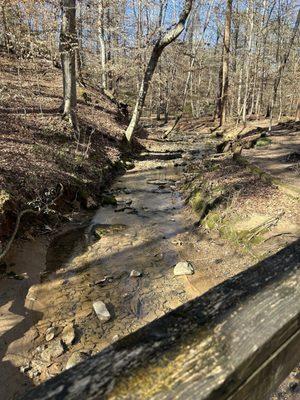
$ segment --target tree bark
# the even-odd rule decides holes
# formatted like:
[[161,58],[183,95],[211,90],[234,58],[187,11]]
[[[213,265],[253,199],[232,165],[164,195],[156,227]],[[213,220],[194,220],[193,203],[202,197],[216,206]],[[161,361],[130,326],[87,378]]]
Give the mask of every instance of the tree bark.
[[[249,34],[248,47],[247,49],[248,51],[246,59],[246,67],[245,65],[246,75],[245,89],[243,103],[242,119],[244,126],[246,126],[247,112],[247,107],[248,99],[249,95],[250,75],[252,56],[251,52],[252,52],[253,31],[254,29],[254,2],[251,2],[251,16],[249,16]],[[250,4],[249,6],[249,14],[250,12]]]
[[281,63],[278,68],[276,77],[274,81],[273,91],[273,95],[270,110],[270,114],[269,131],[271,130],[273,117],[273,110],[276,103],[278,90],[281,80],[283,71],[286,65],[289,58],[290,52],[294,42],[297,33],[299,28],[300,22],[300,9],[298,12],[296,21],[293,30],[289,43],[288,47],[287,45],[287,50],[284,55]]
[[76,0],[62,0],[61,3],[62,13],[62,17],[60,37],[60,48],[63,77],[63,116],[69,119],[75,129],[77,130],[77,126],[76,109],[77,105],[76,82],[76,52],[78,45],[76,31]]
[[1,7],[2,14],[2,18],[4,34],[4,39],[5,47],[8,54],[10,51],[10,41],[8,31],[7,23],[6,12],[5,7],[6,9],[6,3],[4,2]]
[[295,122],[299,122],[300,120],[300,96],[297,101],[297,104],[295,118]]
[[106,46],[104,34],[104,13],[103,0],[99,0],[98,11],[98,21],[99,25],[98,30],[99,41],[101,54],[101,58],[102,78],[102,87],[105,91],[106,90],[108,89],[107,80],[107,67],[106,65],[107,61],[106,50]]
[[225,27],[224,34],[223,55],[222,68],[222,89],[221,98],[220,127],[226,122],[228,110],[228,100],[229,78],[229,67],[230,49],[231,27],[232,5],[232,0],[227,0],[226,17]]
[[152,53],[145,71],[143,80],[142,81],[139,92],[131,120],[125,134],[128,142],[130,142],[137,126],[141,115],[149,85],[158,62],[160,56],[165,48],[177,38],[183,31],[185,27],[185,24],[191,10],[193,0],[185,0],[184,6],[179,18],[178,22],[170,29],[166,33],[159,37],[152,50]]

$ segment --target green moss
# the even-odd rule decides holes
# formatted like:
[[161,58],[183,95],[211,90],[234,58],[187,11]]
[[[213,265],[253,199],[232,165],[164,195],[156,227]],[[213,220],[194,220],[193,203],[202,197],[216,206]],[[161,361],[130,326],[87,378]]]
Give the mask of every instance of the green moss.
[[99,239],[103,236],[104,236],[107,231],[107,229],[101,226],[97,226],[99,227],[96,227],[94,232],[95,236]]
[[116,198],[112,195],[104,195],[102,196],[102,200],[101,202],[102,206],[110,205],[115,206],[117,205],[117,201]]
[[255,146],[257,147],[261,147],[266,146],[272,143],[271,139],[267,137],[263,137],[259,139],[258,139]]
[[206,227],[208,229],[215,229],[218,225],[222,218],[219,212],[217,211],[210,211],[202,222],[202,225]]
[[257,233],[257,227],[247,230],[237,230],[235,227],[236,219],[229,217],[225,217],[221,211],[217,210],[214,210],[209,212],[202,222],[202,224],[206,229],[213,230],[217,230],[221,237],[225,239],[241,249],[249,249],[253,246],[257,245],[263,242],[264,238],[264,234],[269,230],[267,229],[261,230]]
[[205,200],[203,195],[201,191],[197,191],[191,198],[190,200],[190,204],[193,210],[198,213],[202,211],[206,204],[206,200]]

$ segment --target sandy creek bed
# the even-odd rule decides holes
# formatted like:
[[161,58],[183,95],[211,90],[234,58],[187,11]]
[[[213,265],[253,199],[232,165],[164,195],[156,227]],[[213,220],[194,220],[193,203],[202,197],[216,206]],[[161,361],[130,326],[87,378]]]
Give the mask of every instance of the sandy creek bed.
[[[183,303],[195,295],[188,287],[186,278],[174,276],[172,267],[178,261],[187,259],[190,250],[184,244],[196,218],[185,210],[183,200],[176,190],[176,183],[181,177],[182,166],[174,166],[174,160],[145,160],[136,162],[136,167],[129,171],[114,184],[111,191],[118,201],[118,207],[106,206],[97,211],[89,226],[72,226],[68,232],[59,234],[49,244],[47,238],[16,242],[6,261],[10,270],[25,279],[20,280],[5,278],[0,281],[0,333],[1,337],[0,352],[2,360],[0,367],[0,399],[10,400],[17,397],[33,385],[45,380],[63,370],[70,355],[79,351],[90,355],[101,350],[112,341],[138,328]],[[53,351],[54,356],[46,359],[43,352],[58,340],[64,326],[69,324],[75,329],[75,339],[72,345],[64,347],[63,354]],[[94,312],[92,305],[95,300],[104,300],[113,318],[105,324],[100,322]],[[47,342],[45,338],[50,327],[56,328],[55,338]],[[140,278],[129,278],[129,272],[134,269],[142,273]],[[95,225],[100,227],[101,237],[96,238],[92,231]],[[113,277],[106,284],[96,283],[106,276]],[[203,283],[203,292],[210,285]]]
[[[16,242],[6,261],[12,271],[25,279],[20,280],[5,278],[0,281],[0,354],[2,361],[0,365],[0,400],[16,399],[31,387],[52,377],[64,370],[68,361],[75,354],[83,357],[97,353],[114,341],[135,330],[249,266],[253,262],[246,256],[242,258],[220,238],[201,235],[193,229],[196,217],[185,205],[176,185],[183,179],[184,163],[182,159],[173,160],[145,159],[137,161],[134,168],[118,179],[110,189],[119,205],[102,207],[95,213],[90,222],[73,223],[68,229],[52,238],[41,237],[34,240]],[[195,269],[194,276],[174,276],[173,268],[176,263],[183,260],[191,261]],[[104,301],[112,318],[106,323],[99,321],[93,309],[93,302],[98,300]],[[75,336],[68,345],[61,340],[65,326],[70,327]],[[199,145],[191,139],[184,150],[199,156]],[[182,142],[168,144],[168,151],[176,151],[182,146]],[[141,277],[134,278],[129,276],[132,269],[141,272]],[[154,150],[166,151],[158,142]],[[46,335],[54,331],[51,339]],[[98,236],[94,234],[96,228]]]

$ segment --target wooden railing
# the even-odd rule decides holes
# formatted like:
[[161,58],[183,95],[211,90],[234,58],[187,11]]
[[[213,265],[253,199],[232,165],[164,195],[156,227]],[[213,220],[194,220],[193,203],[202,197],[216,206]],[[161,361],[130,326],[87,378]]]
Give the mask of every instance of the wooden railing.
[[97,355],[52,379],[25,395],[24,400],[71,399],[89,400],[96,399],[150,399],[249,400],[258,400],[265,399],[273,392],[300,360],[300,240],[265,260],[212,289],[202,296],[187,303],[110,346]]

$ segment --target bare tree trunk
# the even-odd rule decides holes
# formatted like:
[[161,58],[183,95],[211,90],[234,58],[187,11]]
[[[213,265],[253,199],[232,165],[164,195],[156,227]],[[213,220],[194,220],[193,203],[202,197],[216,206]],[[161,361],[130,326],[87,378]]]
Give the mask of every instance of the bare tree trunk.
[[[242,118],[244,126],[246,126],[247,109],[247,105],[249,93],[249,86],[251,63],[252,40],[253,40],[254,18],[254,4],[252,1],[251,8],[251,15],[249,23],[250,24],[249,31],[248,51],[246,63],[246,75],[245,90],[243,103],[243,107]],[[250,10],[250,6],[249,4],[249,8]]]
[[297,105],[296,113],[295,118],[295,122],[299,122],[300,120],[300,98],[298,98]]
[[82,42],[83,32],[82,15],[82,11],[80,3],[79,2],[78,7],[79,11],[77,15],[79,15],[79,19],[78,17],[79,22],[77,25],[77,41],[78,45],[76,50],[76,54],[77,74],[77,79],[79,84],[84,87],[86,85],[85,84],[82,72],[83,62],[83,56],[82,58],[83,53]]
[[107,63],[106,56],[106,46],[104,34],[104,13],[103,0],[99,0],[98,9],[98,34],[100,47],[101,55],[102,80],[102,88],[107,91],[107,80],[106,61]]
[[300,11],[299,9],[297,16],[297,17],[289,43],[288,47],[287,45],[287,50],[283,57],[282,61],[278,68],[276,77],[274,83],[273,91],[273,95],[270,110],[270,115],[269,130],[270,132],[272,126],[273,112],[275,104],[276,104],[278,88],[281,81],[283,71],[287,63],[290,53],[292,47],[297,33],[299,28],[300,22]]
[[134,132],[138,124],[141,115],[149,85],[158,62],[160,56],[165,48],[177,38],[184,30],[186,21],[188,17],[192,6],[193,0],[185,0],[184,6],[179,18],[178,22],[169,30],[164,34],[160,36],[153,48],[152,53],[145,71],[144,77],[142,82],[140,88],[138,96],[133,113],[130,123],[127,129],[125,134],[129,143],[131,140]]
[[2,18],[4,33],[4,40],[6,49],[9,54],[10,51],[10,41],[9,37],[7,24],[6,13],[5,6],[6,8],[6,3],[4,2],[1,7],[2,14]]
[[221,126],[226,122],[228,110],[228,100],[229,78],[229,65],[230,49],[231,27],[232,5],[232,0],[227,0],[226,19],[224,35],[223,53],[222,72],[222,85],[221,102],[220,125]]
[[63,116],[68,118],[76,131],[77,127],[76,109],[77,105],[76,84],[76,51],[77,47],[76,24],[76,0],[62,0],[61,4],[62,10],[62,18],[60,38],[60,48],[63,76]]

